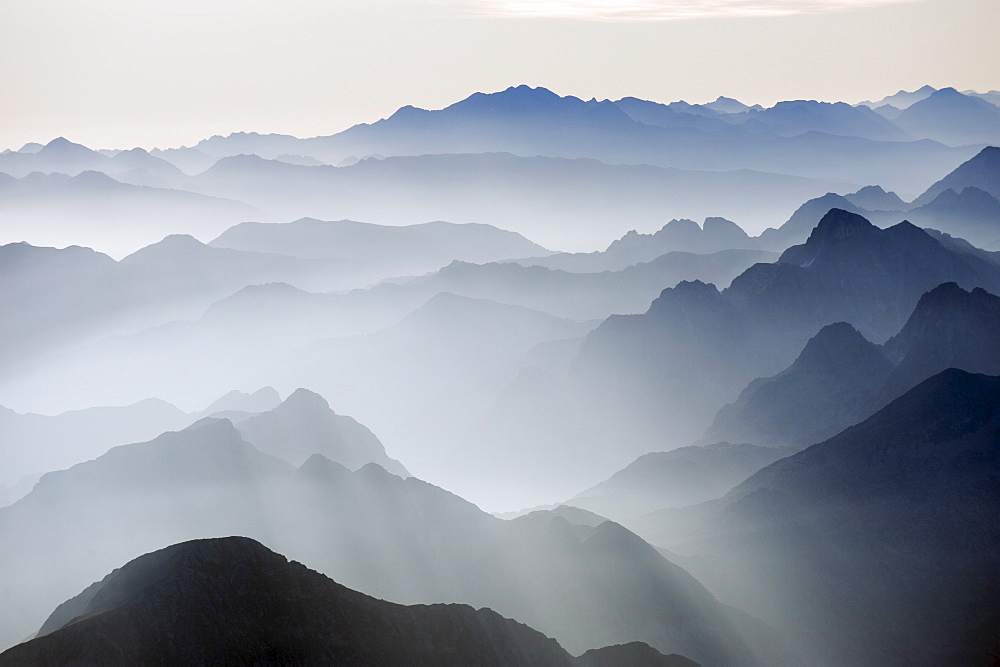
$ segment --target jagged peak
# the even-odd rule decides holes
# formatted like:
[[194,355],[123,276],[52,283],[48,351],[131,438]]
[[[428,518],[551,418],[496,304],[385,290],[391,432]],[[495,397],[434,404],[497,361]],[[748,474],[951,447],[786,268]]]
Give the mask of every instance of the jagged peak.
[[869,363],[873,358],[881,355],[876,345],[869,341],[849,323],[837,322],[824,327],[808,341],[792,367],[801,369],[806,368],[814,370],[836,370],[846,365],[853,365],[859,363]]
[[808,238],[806,245],[809,246],[832,241],[838,242],[850,239],[870,237],[879,231],[877,227],[861,215],[838,208],[832,208],[823,216]]
[[298,388],[287,397],[276,410],[294,410],[298,411],[302,410],[315,411],[329,411],[330,407],[328,401],[319,394],[304,388]]

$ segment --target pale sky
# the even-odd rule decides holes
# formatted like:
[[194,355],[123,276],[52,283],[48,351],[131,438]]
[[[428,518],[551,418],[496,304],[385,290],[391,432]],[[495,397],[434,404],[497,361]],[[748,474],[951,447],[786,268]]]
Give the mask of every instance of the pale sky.
[[280,132],[304,136],[335,133],[353,124],[378,120],[405,104],[438,109],[477,91],[490,92],[523,83],[585,98],[614,99],[629,95],[660,101],[706,102],[724,95],[767,105],[783,99],[862,100],[929,85],[981,90],[1000,89],[1000,0],[451,0],[0,0],[0,149],[61,136],[95,147],[119,148],[190,145],[207,136],[238,131]]

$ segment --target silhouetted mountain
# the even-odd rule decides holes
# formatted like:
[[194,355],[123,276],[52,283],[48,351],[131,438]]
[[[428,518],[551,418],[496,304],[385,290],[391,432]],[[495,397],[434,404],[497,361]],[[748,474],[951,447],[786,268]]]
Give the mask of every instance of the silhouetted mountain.
[[918,138],[929,138],[950,145],[983,144],[1000,144],[1000,108],[984,100],[963,95],[953,88],[944,88],[936,91],[925,99],[915,103],[898,115],[893,122],[912,136]]
[[668,128],[697,128],[702,130],[719,131],[727,129],[730,125],[724,121],[706,115],[690,113],[672,107],[672,106],[630,97],[625,97],[613,103],[623,111],[633,120],[643,124]]
[[[464,605],[401,606],[350,590],[299,563],[290,562],[252,539],[232,537],[186,542],[138,557],[58,607],[40,632],[40,637],[0,654],[0,664],[89,662],[94,664],[160,662],[198,664],[226,663],[345,664],[478,664],[569,665],[574,661],[556,641],[488,609],[475,610]],[[643,644],[643,664],[656,665],[667,658]]]
[[629,531],[609,521],[593,527],[570,524],[565,518],[538,513],[512,522],[498,520],[457,497],[414,478],[400,479],[371,463],[354,473],[316,454],[298,470],[247,445],[227,420],[204,420],[181,432],[164,434],[152,442],[116,448],[96,460],[45,476],[31,493],[14,506],[0,509],[0,555],[4,572],[18,572],[6,587],[0,635],[5,646],[27,635],[55,605],[128,558],[162,544],[203,536],[241,534],[263,541],[360,591],[404,603],[457,600],[517,617],[555,638],[576,653],[610,644],[639,641],[710,664],[774,662],[782,654],[772,635],[752,619],[717,602],[692,578]]
[[777,460],[793,453],[795,449],[720,442],[712,445],[683,447],[671,451],[645,454],[603,482],[571,498],[567,503],[619,521],[665,508],[695,504],[720,497],[756,471]]
[[972,158],[962,164],[942,179],[936,182],[919,197],[913,201],[912,206],[921,206],[930,203],[946,190],[950,189],[956,192],[961,192],[968,187],[974,187],[986,192],[995,198],[1000,200],[1000,148],[993,146],[987,146]]
[[264,387],[250,394],[236,390],[230,391],[209,405],[203,412],[204,416],[210,416],[214,413],[223,412],[234,412],[257,413],[265,412],[275,408],[282,402],[278,392],[271,387]]
[[945,283],[922,296],[913,313],[901,331],[886,342],[884,351],[896,365],[881,392],[879,404],[883,405],[929,377],[949,368],[990,375],[1000,375],[1000,348],[993,343],[1000,338],[1000,297],[979,288],[967,292],[953,283]]
[[1000,106],[1000,91],[994,90],[983,93],[980,93],[973,90],[960,91],[965,95],[972,97],[976,97],[987,101],[996,106]]
[[845,195],[846,199],[861,209],[871,211],[905,211],[910,207],[893,192],[887,192],[878,185],[864,187],[852,194]]
[[89,246],[120,256],[172,233],[213,234],[246,219],[268,220],[271,216],[257,208],[235,201],[190,192],[125,184],[97,171],[83,171],[72,177],[57,173],[50,174],[32,173],[20,179],[0,179],[0,214],[7,222],[4,227],[2,241],[25,241],[38,245],[64,246],[74,244]]
[[679,251],[699,253],[711,253],[729,249],[741,249],[754,248],[756,245],[743,229],[734,223],[723,218],[711,217],[705,219],[703,227],[694,222],[686,219],[670,221],[654,234],[639,234],[633,230],[620,239],[613,242],[605,252],[606,255],[618,257],[625,256],[634,261],[648,261],[669,251]]
[[810,445],[859,422],[922,381],[949,367],[991,375],[1000,374],[1000,360],[990,342],[1000,336],[1000,299],[978,288],[968,293],[953,283],[944,283],[923,295],[901,332],[889,340],[883,348],[870,343],[844,322],[826,327],[810,341],[794,364],[774,377],[754,379],[736,402],[721,409],[705,435],[705,439],[733,438],[765,445]]
[[[524,306],[560,317],[580,321],[603,319],[612,314],[644,312],[664,288],[685,280],[701,280],[726,285],[755,262],[777,259],[775,254],[750,250],[731,250],[707,255],[679,252],[669,252],[651,261],[631,265],[619,271],[574,272],[542,267],[535,263],[550,264],[547,258],[483,265],[455,262],[433,274],[402,283],[396,291],[422,294],[427,298],[443,291],[473,298],[484,298],[501,303]],[[575,265],[603,263],[614,264],[623,253],[585,255],[557,254],[550,263]]]
[[833,209],[838,209],[861,215],[865,212],[848,198],[831,192],[820,197],[807,201],[796,209],[790,218],[779,227],[766,229],[759,237],[759,247],[780,251],[797,244],[805,242],[822,218]]
[[720,294],[713,286],[686,282],[663,292],[644,315],[612,316],[588,336],[577,359],[574,382],[587,398],[588,414],[607,413],[607,423],[652,447],[667,433],[672,444],[681,445],[695,441],[720,406],[737,398],[738,391],[754,378],[773,374],[788,366],[807,340],[826,324],[843,320],[877,343],[899,331],[923,293],[943,282],[954,281],[967,288],[1000,289],[998,264],[947,248],[923,231],[905,222],[881,231],[860,216],[836,208],[825,215],[804,244],[787,249],[777,263],[753,265]]
[[5,446],[0,447],[0,484],[12,485],[27,475],[61,469],[101,455],[113,446],[150,438],[165,431],[181,427],[190,422],[189,417],[176,407],[158,399],[148,399],[132,405],[120,407],[100,407],[65,412],[54,416],[28,413],[21,414],[0,406],[0,431]]
[[772,377],[756,379],[743,390],[736,402],[722,408],[704,435],[707,441],[736,439],[766,446],[789,445],[804,447],[828,438],[871,414],[876,397],[891,371],[892,365],[878,345],[869,342],[849,324],[841,322],[826,326],[808,342],[796,361],[787,369]]
[[977,246],[991,248],[1000,242],[1000,202],[993,196],[976,187],[968,186],[959,193],[951,189],[945,190],[930,202],[908,212],[907,216],[914,224],[935,229],[966,240]]
[[720,96],[713,102],[704,104],[703,106],[718,112],[728,114],[745,112],[753,108],[733,98]]
[[187,175],[197,174],[212,166],[218,158],[195,148],[181,147],[182,148],[156,149],[151,149],[150,154],[171,163]]
[[348,260],[393,270],[385,276],[417,275],[437,269],[455,260],[482,263],[530,255],[545,255],[548,251],[518,234],[480,224],[458,224],[439,222],[400,226],[388,226],[344,220],[338,221],[323,221],[305,218],[291,223],[279,224],[245,223],[231,228],[210,243],[214,247],[256,252],[278,253],[307,259]]
[[410,475],[399,462],[387,456],[383,445],[370,430],[350,417],[336,414],[323,397],[304,389],[298,389],[277,407],[242,421],[238,425],[238,429],[246,440],[262,451],[300,466],[314,454],[318,454],[351,470],[356,470],[369,463],[376,463],[389,472],[406,478]]
[[[588,251],[605,245],[624,228],[659,228],[666,214],[699,219],[719,215],[759,225],[784,216],[800,201],[840,187],[843,183],[752,171],[692,171],[645,165],[608,165],[594,160],[539,157],[536,150],[528,158],[505,153],[417,155],[368,160],[346,167],[304,167],[248,156],[226,158],[192,180],[201,191],[248,202],[289,218],[302,216],[357,219],[392,225],[408,224],[416,220],[471,220],[522,233],[545,246]],[[944,169],[966,157],[964,153]]]
[[866,106],[852,106],[843,102],[830,103],[807,100],[781,101],[771,108],[747,112],[748,122],[762,125],[777,135],[791,137],[813,131],[836,135],[865,138],[878,141],[905,141],[911,138],[892,123]]
[[686,510],[656,513],[638,522],[643,533],[666,548],[690,555],[711,554],[711,558],[692,558],[684,560],[718,596],[753,609],[801,642],[814,664],[987,664],[996,642],[995,629],[1000,619],[998,571],[1000,534],[995,517],[1000,498],[997,474],[1000,456],[1000,379],[948,369],[921,383],[865,421],[832,438],[764,468],[718,501]]
[[[720,171],[746,169],[806,176],[831,181],[862,183],[879,182],[899,191],[913,191],[970,154],[927,142],[876,141],[812,131],[792,137],[777,136],[761,124],[755,132],[738,125],[739,120],[706,105],[635,103],[653,109],[642,123],[634,120],[614,102],[560,97],[545,89],[520,86],[490,94],[479,93],[440,110],[430,111],[407,106],[379,122],[357,125],[336,135],[301,140],[279,135],[236,134],[226,138],[214,137],[197,148],[221,157],[252,153],[269,159],[286,152],[311,157],[333,165],[352,156],[368,155],[403,156],[505,152],[517,155],[596,159],[609,164],[646,164],[690,170]],[[334,214],[308,210],[294,215],[377,218],[343,210]],[[681,212],[672,210],[671,215],[700,218],[709,215],[733,216],[730,211]],[[479,215],[460,217],[438,214],[421,217],[499,222]],[[675,125],[668,127],[646,124],[658,116]],[[859,116],[867,112],[855,108],[847,113]],[[876,115],[870,116],[872,125],[884,122]],[[724,127],[711,120],[733,121]]]
[[108,157],[98,152],[60,137],[35,151],[0,154],[0,171],[16,178],[22,178],[34,172],[48,174],[57,173],[75,176],[85,171],[98,171],[113,177],[118,181],[138,185],[149,185],[157,187],[177,187],[182,181],[185,175],[170,163],[151,155],[141,148],[118,152],[114,157]]
[[875,102],[864,101],[859,103],[873,108],[888,104],[893,106],[901,110],[906,108],[917,102],[926,99],[938,90],[928,85],[925,85],[920,88],[912,92],[901,90],[894,94]]

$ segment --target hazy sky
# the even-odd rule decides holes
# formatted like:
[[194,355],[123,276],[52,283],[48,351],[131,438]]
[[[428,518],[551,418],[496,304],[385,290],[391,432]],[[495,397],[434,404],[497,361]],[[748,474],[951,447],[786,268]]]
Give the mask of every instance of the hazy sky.
[[26,141],[45,142],[59,135],[96,147],[166,146],[192,143],[211,134],[239,131],[283,132],[304,136],[333,133],[355,123],[377,120],[405,104],[437,109],[476,91],[496,91],[522,82],[589,99],[632,95],[655,100],[705,102],[723,93],[753,104],[800,98],[857,101],[927,84],[984,90],[1000,88],[1000,2],[993,0],[511,0],[1,0],[0,5],[0,147],[18,147]]

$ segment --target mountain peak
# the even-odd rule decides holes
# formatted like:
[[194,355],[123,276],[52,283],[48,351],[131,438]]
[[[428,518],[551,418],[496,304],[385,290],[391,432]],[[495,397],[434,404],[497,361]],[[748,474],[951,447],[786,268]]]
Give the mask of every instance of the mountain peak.
[[329,411],[330,407],[328,401],[320,395],[314,392],[304,388],[298,388],[281,403],[276,410],[280,410],[285,411],[289,410],[302,411]]
[[821,219],[810,235],[806,242],[807,246],[831,242],[840,242],[844,240],[870,237],[878,232],[878,228],[861,215],[837,208],[832,208]]
[[845,322],[837,322],[824,327],[812,338],[807,343],[794,364],[795,368],[822,371],[837,370],[847,362],[870,363],[873,357],[882,357],[875,345],[869,341],[851,325]]

